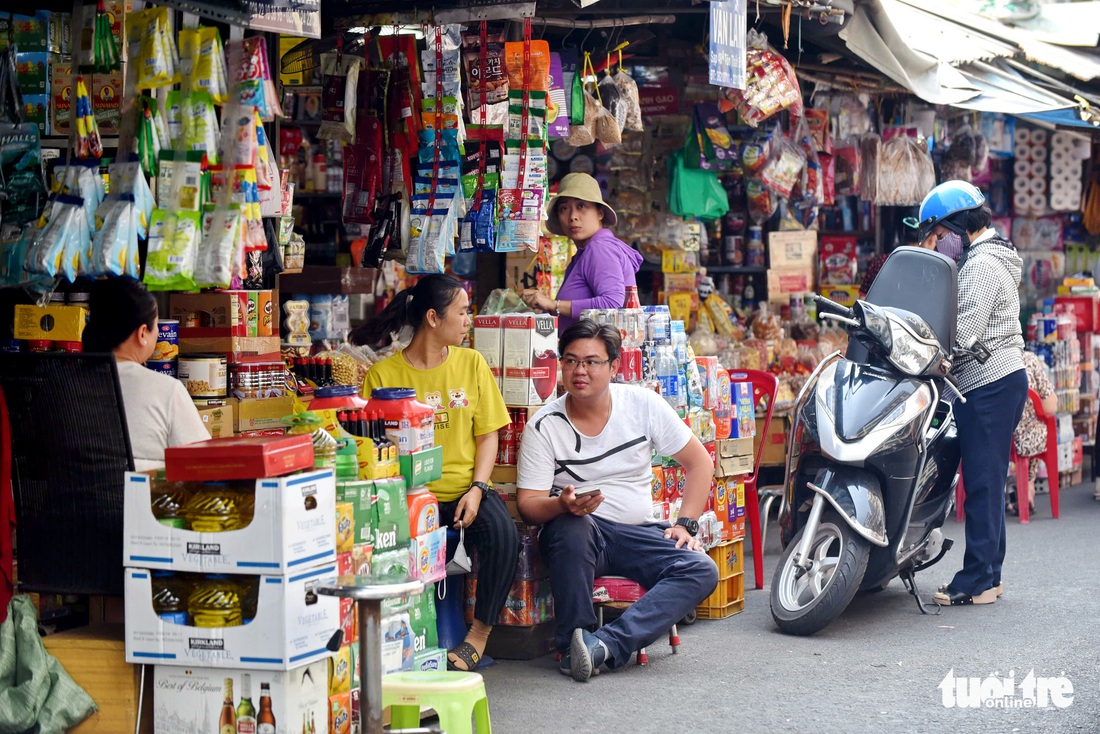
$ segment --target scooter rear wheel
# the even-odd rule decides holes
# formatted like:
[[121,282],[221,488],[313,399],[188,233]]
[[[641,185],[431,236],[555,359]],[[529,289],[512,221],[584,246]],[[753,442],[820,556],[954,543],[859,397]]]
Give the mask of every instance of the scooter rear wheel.
[[794,556],[800,544],[805,529],[800,530],[788,545],[781,558],[771,585],[770,602],[772,616],[780,630],[788,634],[811,635],[824,628],[843,612],[856,593],[867,567],[870,550],[869,543],[854,532],[835,510],[830,508],[824,511],[810,547],[811,566],[807,571],[795,564]]

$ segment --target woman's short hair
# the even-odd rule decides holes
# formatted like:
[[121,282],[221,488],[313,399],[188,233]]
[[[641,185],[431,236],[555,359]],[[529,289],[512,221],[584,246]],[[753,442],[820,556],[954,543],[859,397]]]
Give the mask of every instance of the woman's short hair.
[[153,296],[140,281],[128,276],[121,276],[95,281],[90,289],[89,304],[90,318],[83,335],[84,350],[88,352],[111,352],[130,337],[142,325],[154,330],[157,319],[157,303]]
[[559,356],[564,355],[573,342],[584,339],[599,339],[604,343],[608,358],[613,361],[621,356],[622,339],[619,330],[615,327],[606,324],[602,325],[590,319],[580,319],[568,327],[559,337]]

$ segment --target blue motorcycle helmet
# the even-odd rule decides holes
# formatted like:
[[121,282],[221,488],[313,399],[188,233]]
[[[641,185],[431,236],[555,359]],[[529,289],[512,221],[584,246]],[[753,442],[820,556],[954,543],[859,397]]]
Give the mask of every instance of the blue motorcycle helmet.
[[966,229],[952,219],[954,214],[980,208],[985,204],[985,198],[981,191],[971,183],[959,180],[951,180],[943,183],[933,188],[922,201],[919,212],[919,227],[921,239],[926,238],[937,225],[941,225],[963,237],[965,243],[967,237]]

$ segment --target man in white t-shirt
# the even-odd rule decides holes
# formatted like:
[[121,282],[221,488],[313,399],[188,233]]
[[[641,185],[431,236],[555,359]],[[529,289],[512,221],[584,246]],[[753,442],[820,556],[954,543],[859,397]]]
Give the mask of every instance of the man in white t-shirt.
[[[549,568],[557,624],[555,643],[563,655],[560,671],[583,683],[602,665],[612,669],[626,665],[635,651],[652,643],[714,591],[718,578],[716,564],[700,550],[695,534],[709,494],[714,466],[705,448],[661,396],[639,387],[610,383],[620,364],[621,339],[617,329],[584,319],[563,331],[558,344],[566,395],[546,405],[531,418],[524,431],[518,464],[518,508],[526,522],[543,525],[539,545]],[[651,492],[651,462],[653,454],[673,457],[686,469],[687,481],[676,526],[653,519]],[[592,601],[593,578],[604,575],[624,576],[647,588],[646,594],[615,621],[598,629]]]

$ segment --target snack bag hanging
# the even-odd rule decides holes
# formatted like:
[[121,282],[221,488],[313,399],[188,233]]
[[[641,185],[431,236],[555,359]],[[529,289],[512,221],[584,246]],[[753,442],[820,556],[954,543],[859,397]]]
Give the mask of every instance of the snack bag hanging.
[[103,147],[98,128],[93,112],[90,97],[83,76],[78,76],[76,88],[75,118],[77,131],[76,146],[77,157],[84,158],[101,158],[103,154]]
[[148,9],[127,15],[126,22],[127,39],[130,39],[131,59],[137,66],[135,86],[139,89],[157,88],[174,84],[180,82],[179,56],[174,37],[169,30],[168,8],[163,7]]
[[195,289],[194,273],[197,250],[201,237],[201,214],[196,211],[182,211],[174,216],[159,208],[154,210],[149,230],[147,257],[144,282],[150,290],[180,290],[189,291]]
[[364,62],[362,58],[339,52],[335,54],[322,54],[321,58],[323,73],[322,96],[322,121],[317,134],[319,138],[343,141],[351,143],[355,141],[356,125],[357,95],[359,74]]
[[120,66],[120,58],[115,44],[114,35],[112,31],[110,18],[106,11],[104,0],[98,0],[97,4],[93,35],[94,57],[94,63],[95,71],[99,73],[107,73],[118,70]]

